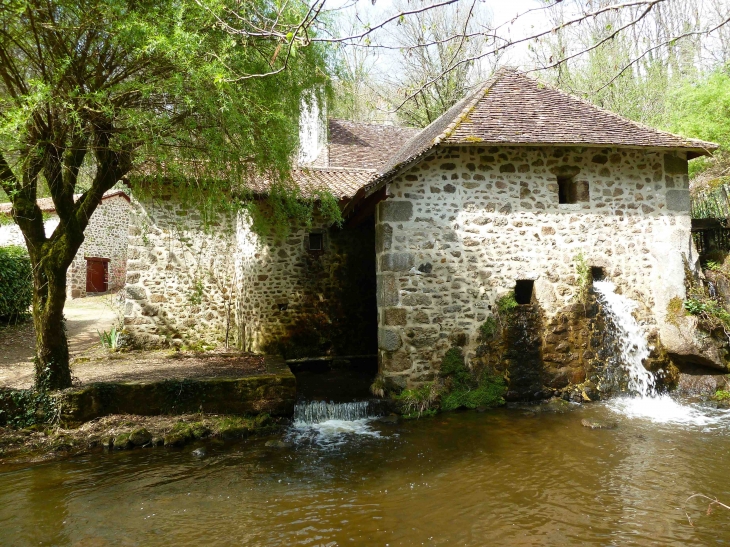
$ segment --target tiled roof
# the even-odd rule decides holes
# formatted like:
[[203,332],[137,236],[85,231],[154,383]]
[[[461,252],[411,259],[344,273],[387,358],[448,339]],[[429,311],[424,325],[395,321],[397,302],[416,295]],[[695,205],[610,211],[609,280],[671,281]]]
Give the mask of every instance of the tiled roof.
[[[51,198],[40,198],[36,201],[42,212],[51,213],[55,212],[55,206]],[[103,195],[102,200],[108,199],[117,196],[122,196],[129,202],[129,196],[122,190],[110,190]],[[12,207],[12,203],[6,202],[8,203],[0,203],[0,214],[11,214]],[[83,194],[74,194],[74,202],[78,200]]]
[[[295,169],[291,171],[291,176],[294,183],[302,192],[305,197],[311,197],[318,191],[328,191],[336,198],[340,200],[350,199],[363,187],[372,182],[376,175],[374,170],[336,168],[321,168],[314,167]],[[259,179],[250,188],[255,194],[264,194],[268,192],[271,182],[264,179]]]
[[330,118],[328,122],[328,143],[318,158],[313,162],[312,166],[325,168],[338,167],[365,169],[377,169],[381,167],[391,158],[394,151],[399,149],[408,140],[419,133],[419,129],[348,121],[340,119]]
[[718,144],[683,137],[654,129],[627,119],[532,79],[511,68],[501,68],[475,92],[463,99],[431,124],[409,140],[378,170],[379,176],[360,194],[369,195],[387,178],[406,166],[415,162],[439,144],[454,145],[503,144],[609,146],[637,148],[662,148],[687,151],[689,158],[708,154],[717,149]]
[[716,144],[663,132],[634,122],[549,86],[540,83],[512,69],[501,69],[489,86],[483,87],[475,104],[454,119],[454,123],[447,128],[440,140],[445,144],[462,144],[478,142],[508,144],[565,144],[686,149],[703,154],[716,149]]

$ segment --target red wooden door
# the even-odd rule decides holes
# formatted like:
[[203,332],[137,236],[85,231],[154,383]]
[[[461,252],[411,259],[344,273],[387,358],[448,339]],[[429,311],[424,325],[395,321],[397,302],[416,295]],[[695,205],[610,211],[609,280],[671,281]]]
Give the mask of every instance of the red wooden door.
[[106,261],[91,259],[87,259],[86,291],[89,292],[107,292],[107,282],[108,262]]

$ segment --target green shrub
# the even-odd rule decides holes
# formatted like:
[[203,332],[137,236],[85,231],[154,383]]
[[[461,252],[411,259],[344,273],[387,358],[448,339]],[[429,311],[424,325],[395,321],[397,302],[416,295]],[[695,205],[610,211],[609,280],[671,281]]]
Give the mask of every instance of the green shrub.
[[444,357],[441,368],[441,375],[445,380],[445,389],[441,396],[441,410],[454,410],[460,408],[492,407],[504,404],[503,396],[505,391],[505,384],[503,378],[483,372],[478,379],[473,374],[466,366],[461,349],[455,347],[448,350]]
[[12,320],[27,315],[32,302],[33,286],[31,261],[25,248],[15,246],[0,247],[0,321]]
[[514,291],[511,291],[505,295],[497,300],[497,305],[498,311],[500,315],[508,315],[518,307],[518,304],[515,298]]
[[717,390],[714,396],[715,400],[722,401],[730,399],[730,391],[724,390]]
[[496,320],[493,316],[489,316],[486,320],[479,328],[479,332],[481,341],[485,342],[493,339],[497,331],[497,324]]
[[504,404],[503,396],[506,390],[504,378],[497,376],[483,374],[477,387],[471,388],[464,386],[454,389],[441,397],[441,410],[454,410],[460,408],[494,407]]
[[424,415],[429,416],[435,414],[437,409],[435,404],[438,397],[438,391],[436,386],[432,381],[414,389],[406,389],[396,396],[396,400],[400,403],[404,418],[418,418]]

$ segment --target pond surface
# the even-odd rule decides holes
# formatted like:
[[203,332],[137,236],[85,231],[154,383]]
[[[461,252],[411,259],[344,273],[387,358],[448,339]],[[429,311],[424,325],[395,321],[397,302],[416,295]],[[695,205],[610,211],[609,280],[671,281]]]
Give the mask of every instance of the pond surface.
[[[702,411],[683,423],[659,423],[617,403],[600,403],[561,413],[513,409],[443,414],[434,418],[391,424],[364,421],[335,423],[291,430],[284,437],[295,442],[292,448],[268,448],[263,439],[222,446],[208,445],[208,457],[196,459],[190,446],[178,452],[162,449],[100,454],[0,474],[0,545],[140,546],[245,545],[465,545],[469,546],[600,545],[730,545],[730,511],[718,507],[708,516],[706,501],[684,502],[697,491],[730,503],[730,418],[716,411]],[[616,429],[589,429],[580,425],[582,420],[617,421]],[[690,525],[684,509],[688,511],[695,526]]]

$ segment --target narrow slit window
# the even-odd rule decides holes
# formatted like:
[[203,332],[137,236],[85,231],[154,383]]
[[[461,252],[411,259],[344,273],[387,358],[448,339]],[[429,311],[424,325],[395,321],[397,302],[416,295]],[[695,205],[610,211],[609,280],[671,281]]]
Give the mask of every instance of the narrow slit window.
[[515,287],[515,299],[517,304],[521,305],[530,304],[532,300],[534,288],[534,280],[517,280]]
[[323,234],[319,233],[309,233],[309,251],[323,251]]
[[572,204],[590,201],[589,200],[589,190],[588,183],[584,181],[577,181],[571,176],[557,176],[559,204]]

